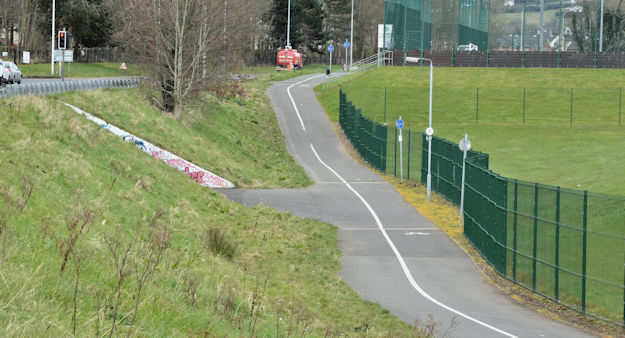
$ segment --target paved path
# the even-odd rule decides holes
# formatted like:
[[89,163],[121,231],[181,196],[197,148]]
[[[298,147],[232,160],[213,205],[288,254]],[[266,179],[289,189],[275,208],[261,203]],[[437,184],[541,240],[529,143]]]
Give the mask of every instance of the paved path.
[[311,89],[323,79],[316,74],[278,83],[270,88],[268,93],[282,129],[286,137],[288,150],[316,184],[309,188],[289,190],[222,190],[221,192],[233,200],[249,205],[261,203],[304,217],[314,218],[334,224],[339,228],[339,246],[343,253],[341,277],[364,298],[378,303],[403,320],[411,324],[418,320],[424,323],[431,314],[434,320],[441,323],[441,332],[449,327],[453,319],[459,323],[452,337],[584,337],[588,334],[547,319],[499,294],[498,289],[489,284],[464,252],[431,222],[418,213],[391,185],[353,159],[343,148]]

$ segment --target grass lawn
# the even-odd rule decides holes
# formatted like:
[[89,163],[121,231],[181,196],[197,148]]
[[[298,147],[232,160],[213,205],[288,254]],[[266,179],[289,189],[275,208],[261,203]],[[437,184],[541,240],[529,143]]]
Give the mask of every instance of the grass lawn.
[[[433,126],[436,135],[457,142],[468,132],[474,148],[490,154],[491,169],[504,176],[528,181],[608,194],[625,194],[625,176],[620,174],[625,164],[625,156],[617,156],[625,146],[625,115],[622,119],[623,125],[619,126],[619,111],[620,89],[625,70],[583,69],[504,69],[439,67],[434,69],[433,110]],[[388,67],[368,73],[343,84],[349,99],[369,117],[381,123],[384,119],[386,86],[386,121],[392,124],[401,114],[407,127],[416,131],[424,130],[428,123],[429,67]],[[319,97],[332,120],[338,121],[338,87],[322,93]],[[571,126],[571,88],[573,88],[573,123]],[[525,125],[523,110],[523,97],[525,87]],[[476,105],[479,86],[479,106]]]
[[[126,63],[128,69],[125,71],[120,71],[119,68],[121,64],[117,63],[106,62],[104,63],[76,63],[66,64],[67,67],[65,75],[67,77],[104,77],[127,76],[137,76],[144,75],[140,65]],[[55,75],[51,75],[51,67],[49,63],[45,63],[41,64],[26,64],[20,66],[24,78],[40,77],[47,78],[59,77],[59,67],[56,66],[55,71]]]
[[202,186],[71,111],[58,100],[68,101],[244,186],[302,186],[309,182],[286,152],[282,135],[263,95],[269,82],[261,80],[245,84],[245,99],[220,102],[208,95],[199,99],[204,108],[189,107],[183,119],[178,122],[151,109],[139,90],[113,90],[73,93],[47,97],[17,97],[0,101],[0,200],[0,273],[2,277],[0,322],[7,336],[68,336],[74,333],[86,336],[118,335],[145,336],[379,336],[418,336],[414,329],[371,302],[364,301],[337,276],[340,266],[336,229],[328,224],[300,218],[262,206],[247,209]]
[[[619,126],[620,82],[625,74],[624,70],[492,69],[444,68],[435,68],[434,86],[433,125],[436,135],[457,142],[467,132],[474,148],[490,154],[490,168],[504,176],[581,190],[622,195],[625,191],[621,173],[625,160],[618,155],[625,144],[625,126]],[[548,264],[537,263],[536,271],[536,291],[555,298],[554,269],[547,264],[556,265],[556,236],[559,236],[559,300],[575,308],[581,309],[583,242],[582,221],[583,200],[581,196],[562,195],[559,235],[553,224],[545,220],[555,221],[556,191],[540,190],[537,230],[537,257]],[[586,311],[619,323],[623,320],[622,305],[623,284],[622,249],[624,212],[621,199],[590,194],[588,212]],[[384,90],[386,86],[386,120],[390,125],[401,115],[408,127],[416,131],[424,130],[428,124],[429,68],[390,67],[363,75],[343,84],[347,97],[369,117],[380,122],[384,122]],[[532,261],[534,236],[534,186],[520,187],[518,210],[521,214],[517,227],[517,281],[532,289]],[[319,95],[332,120],[337,120],[338,104],[338,88]],[[508,224],[508,249],[513,247],[513,221],[511,215]],[[508,252],[507,276],[512,278],[513,252]],[[571,88],[573,88],[573,122],[571,126]],[[525,124],[523,120],[523,88],[525,88]],[[507,189],[513,192],[513,184]],[[479,86],[479,109],[477,98]]]

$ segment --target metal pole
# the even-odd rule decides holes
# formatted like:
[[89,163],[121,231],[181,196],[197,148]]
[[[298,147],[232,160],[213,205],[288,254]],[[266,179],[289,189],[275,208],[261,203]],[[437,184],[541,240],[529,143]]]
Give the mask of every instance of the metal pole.
[[563,37],[562,30],[562,15],[563,17],[562,8],[562,0],[560,0],[560,12],[559,10],[560,16],[560,22],[558,40],[558,68],[562,67],[561,66],[561,59],[562,41]]
[[[399,144],[400,164],[400,183],[403,183],[403,157],[402,134],[402,129],[399,129],[399,134],[398,138]],[[401,120],[402,119],[400,115],[399,120]]]
[[288,13],[287,30],[287,39],[286,46],[287,48],[290,47],[290,14],[291,0],[289,0],[288,3]]
[[[428,162],[427,185],[427,201],[430,202],[431,200],[431,169],[432,137],[434,136],[429,136],[428,141]],[[433,70],[433,65],[431,59],[427,59],[430,63],[430,81],[429,104],[429,128],[432,129],[432,102]]]
[[[348,50],[346,46],[345,49],[346,50],[345,53],[346,53],[345,56],[345,67],[347,67],[348,55]],[[347,40],[346,41],[347,43]]]
[[522,65],[524,68],[525,64],[524,44],[525,42],[524,40],[525,36],[524,31],[525,25],[526,5],[524,2],[523,10],[521,30],[521,41],[520,48],[522,52]]
[[350,42],[350,69],[351,69],[353,62],[353,39],[354,19],[354,0],[352,0],[351,5],[351,23]]
[[386,125],[387,108],[387,87],[385,87],[385,91],[384,104],[384,124]]
[[525,124],[525,115],[526,99],[526,88],[524,88],[523,95],[523,124]]
[[604,19],[603,21],[604,13],[604,0],[601,0],[601,8],[600,27],[600,33],[599,48],[599,52],[602,52],[603,50],[603,35]]
[[51,28],[52,26],[51,32],[52,30],[51,37],[51,75],[54,75],[54,59],[55,39],[55,0],[52,0],[52,21]]
[[538,52],[542,51],[544,38],[543,37],[543,33],[545,30],[545,0],[540,0],[540,35],[538,41]]
[[462,178],[461,192],[460,207],[460,216],[459,227],[463,226],[464,201],[465,183],[465,173],[466,159],[467,153],[468,135],[465,133],[463,152]]
[[476,114],[475,118],[476,122],[476,125],[478,125],[479,107],[479,87],[477,87],[476,90]]
[[333,53],[331,50],[330,55],[329,67],[330,69],[330,75],[332,72],[332,53]]

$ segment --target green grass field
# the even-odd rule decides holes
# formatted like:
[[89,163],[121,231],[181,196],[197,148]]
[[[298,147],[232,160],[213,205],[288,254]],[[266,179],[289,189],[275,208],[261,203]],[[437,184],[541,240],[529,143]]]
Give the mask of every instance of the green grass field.
[[[67,65],[65,76],[68,77],[104,77],[127,76],[137,76],[144,75],[140,65],[126,63],[128,69],[125,71],[119,71],[120,63],[108,63],[79,63],[65,64]],[[51,67],[49,63],[44,63],[42,64],[32,64],[20,65],[24,78],[35,77],[51,78],[52,77],[59,77],[59,67],[56,66],[55,71],[55,75],[51,75]]]
[[[569,188],[611,194],[625,194],[625,176],[619,174],[625,163],[625,156],[618,155],[625,146],[625,115],[619,127],[619,97],[625,70],[581,69],[517,69],[453,68],[441,67],[434,69],[433,111],[433,127],[436,135],[456,142],[468,133],[474,148],[490,154],[490,168],[503,176]],[[393,123],[401,114],[408,128],[418,131],[424,130],[428,123],[429,67],[388,67],[363,75],[342,85],[349,99],[369,117],[381,123],[384,119],[386,86],[386,122]],[[332,120],[338,120],[338,87],[322,93],[319,97]],[[573,88],[573,123],[571,126],[571,88]],[[523,121],[523,91],[525,87],[525,125]],[[480,106],[476,107],[478,86]]]
[[[543,262],[536,265],[536,290],[552,298],[556,297],[555,270],[550,265],[560,267],[558,297],[563,303],[581,310],[583,259],[583,188],[594,192],[624,195],[622,168],[625,161],[618,155],[624,146],[625,126],[619,126],[618,120],[620,85],[625,74],[622,70],[494,69],[436,68],[433,107],[433,126],[438,136],[457,142],[465,132],[469,134],[474,148],[490,154],[490,168],[506,177],[572,188],[580,192],[562,192],[560,208],[559,233],[556,237],[556,191],[540,188],[536,243],[536,257]],[[623,321],[623,262],[622,245],[625,216],[622,199],[591,193],[588,199],[588,229],[586,267],[586,311],[618,323]],[[384,122],[384,88],[387,88],[386,120],[390,125],[401,115],[409,128],[418,131],[424,130],[428,123],[429,69],[394,67],[368,73],[343,84],[347,97],[369,117],[379,122]],[[516,266],[516,280],[532,290],[533,285],[534,215],[534,184],[519,187],[518,221],[516,225],[516,247],[514,243],[514,219],[510,213],[507,224],[507,277],[513,278]],[[338,110],[338,89],[333,89],[318,96],[334,121]],[[514,183],[508,183],[508,209],[513,209]],[[411,169],[417,178],[421,165],[418,154]],[[523,124],[523,86],[526,94],[526,116]],[[573,126],[570,117],[571,89],[573,86]],[[479,112],[476,108],[476,87],[480,87]],[[420,150],[420,137],[414,141],[417,154]],[[514,246],[518,253],[514,264]],[[556,265],[556,251],[560,259]]]
[[341,267],[335,227],[261,206],[247,208],[232,202],[216,192],[194,183],[191,179],[81,117],[58,101],[67,101],[185,157],[244,186],[281,187],[303,186],[309,182],[287,153],[275,117],[264,95],[269,81],[259,80],[245,84],[247,95],[243,99],[220,102],[208,95],[198,99],[203,108],[189,107],[183,119],[176,121],[153,110],[140,90],[110,90],[43,97],[20,97],[1,100],[0,129],[0,299],[0,324],[7,336],[70,336],[74,331],[81,336],[125,335],[136,336],[379,336],[414,336],[418,332],[377,305],[363,300],[336,275]]

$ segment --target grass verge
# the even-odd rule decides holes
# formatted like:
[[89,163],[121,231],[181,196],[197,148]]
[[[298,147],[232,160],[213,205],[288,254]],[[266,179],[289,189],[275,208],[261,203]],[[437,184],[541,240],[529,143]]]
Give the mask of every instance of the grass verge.
[[[163,134],[157,143],[179,151],[175,122],[159,119],[145,107],[138,106],[136,92],[107,91],[47,97],[18,97],[0,101],[3,113],[0,117],[0,227],[1,325],[8,336],[127,335],[154,336],[304,336],[420,336],[419,332],[375,304],[364,301],[337,276],[340,266],[336,229],[328,224],[300,218],[262,206],[247,209],[200,185],[98,127],[59,103],[58,98],[80,105],[93,114],[109,110],[108,120],[132,131],[150,131]],[[188,137],[208,146],[198,128],[202,117],[198,111],[179,123],[193,130]],[[211,111],[210,116],[236,114],[225,108]],[[266,134],[256,133],[257,143],[272,142],[261,138]],[[226,147],[222,154],[233,153],[238,149]],[[196,160],[194,150],[184,154]],[[240,105],[230,102],[232,111]]]
[[[140,65],[127,63],[127,71],[119,71],[120,63],[105,62],[103,63],[66,63],[66,77],[105,77],[128,76],[140,76],[144,74]],[[55,66],[55,75],[51,75],[51,67],[49,63],[45,64],[25,64],[20,66],[24,78],[59,78],[59,67]]]

